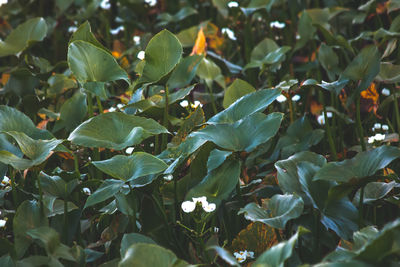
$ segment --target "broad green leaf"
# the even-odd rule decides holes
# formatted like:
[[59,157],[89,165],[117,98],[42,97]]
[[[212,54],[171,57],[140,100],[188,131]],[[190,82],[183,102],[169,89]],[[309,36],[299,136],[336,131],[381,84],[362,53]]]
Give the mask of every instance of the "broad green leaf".
[[190,199],[193,197],[197,197],[206,196],[209,202],[218,202],[217,206],[220,201],[227,199],[236,186],[239,181],[240,169],[240,162],[232,159],[228,159],[219,167],[213,170],[207,174],[199,184],[191,189],[186,195],[186,199]]
[[21,258],[25,253],[32,241],[27,235],[28,230],[29,230],[43,226],[48,226],[48,222],[47,219],[42,212],[39,205],[36,201],[30,201],[26,200],[20,204],[16,212],[15,216],[13,220],[13,229],[15,237],[14,240],[15,248],[18,258]]
[[0,162],[11,165],[16,169],[21,170],[27,169],[33,166],[41,164],[50,155],[51,151],[55,149],[58,145],[62,143],[62,140],[53,139],[49,140],[35,140],[31,138],[22,132],[11,131],[6,133],[14,138],[23,154],[28,157],[28,159],[22,158],[12,153],[5,150],[0,151]]
[[295,245],[299,237],[304,234],[310,231],[300,226],[297,231],[289,240],[281,242],[271,248],[260,255],[252,266],[257,267],[284,267],[286,260],[292,256]]
[[209,172],[220,166],[232,153],[231,151],[225,151],[217,149],[213,149],[210,154],[207,162],[207,166],[208,172]]
[[332,47],[322,43],[319,49],[318,54],[318,59],[323,68],[325,69],[331,81],[335,79],[335,74],[339,71],[338,67],[339,63],[339,59]]
[[222,123],[233,123],[242,119],[245,117],[254,113],[263,111],[267,107],[281,94],[281,90],[277,89],[263,89],[246,95],[237,100],[226,109],[210,118],[207,123],[211,124]]
[[198,66],[203,58],[203,56],[197,55],[193,55],[185,58],[181,60],[172,73],[170,77],[167,82],[167,85],[169,89],[178,88],[180,88],[188,85],[193,79],[196,74]]
[[92,162],[97,168],[111,176],[125,181],[131,181],[136,179],[136,178],[152,174],[160,173],[168,167],[163,161],[157,158],[150,154],[143,152],[136,152],[129,156],[117,155],[108,160],[98,161],[94,161]]
[[107,178],[102,184],[96,191],[87,198],[84,208],[86,208],[92,206],[108,199],[115,195],[123,186],[125,182],[120,180],[108,179]]
[[157,244],[151,238],[141,234],[137,233],[126,233],[128,234],[124,234],[122,238],[120,248],[120,252],[121,258],[124,256],[127,250],[131,245],[139,243],[153,244]]
[[147,46],[145,50],[145,63],[144,67],[143,72],[137,84],[150,83],[154,83],[160,80],[172,71],[181,59],[182,53],[182,47],[178,39],[172,33],[167,30],[163,30],[154,36],[150,41]]
[[69,43],[71,43],[78,40],[83,41],[85,41],[94,45],[95,46],[108,52],[108,51],[96,38],[92,32],[90,24],[88,21],[87,21],[82,24],[79,27],[73,34],[70,40],[69,39]]
[[106,51],[86,41],[77,40],[69,44],[68,51],[68,65],[73,73],[81,83],[90,82],[107,82],[119,80],[124,80],[129,84],[129,78],[127,74],[118,64],[114,57]]
[[[394,188],[397,186],[396,182],[393,181],[389,183],[379,182],[371,182],[367,184],[364,188],[363,202],[366,203],[370,203],[383,198]],[[357,203],[358,204],[360,200],[360,190],[358,190],[353,199],[353,203]]]
[[294,195],[284,194],[286,195],[276,195],[271,198],[265,206],[265,209],[259,206],[253,202],[248,204],[243,208],[239,209],[238,215],[243,214],[246,219],[254,222],[256,221],[261,222],[270,226],[274,228],[284,229],[287,221],[298,217],[303,213],[304,203],[301,198]]
[[173,138],[171,141],[172,144],[177,145],[181,144],[186,138],[190,132],[191,132],[197,127],[205,123],[205,116],[201,106],[198,106],[194,111],[190,113],[188,117],[183,121],[177,133]]
[[155,244],[137,243],[130,246],[126,251],[118,266],[122,267],[126,266],[145,267],[151,266],[166,267],[180,267],[191,266],[184,261],[177,258],[175,254],[171,251]]
[[237,79],[226,89],[223,101],[223,106],[225,109],[227,108],[238,99],[245,95],[256,91],[254,87],[245,81],[244,81],[240,79]]
[[380,65],[380,71],[376,79],[385,83],[396,83],[400,82],[400,65],[395,65],[391,63],[387,62],[382,62]]
[[300,38],[296,43],[294,50],[295,51],[305,46],[307,42],[313,38],[316,32],[316,28],[313,26],[312,19],[307,11],[302,11],[301,14],[300,19],[298,23],[298,33],[300,37]]
[[0,41],[0,57],[2,57],[17,54],[25,49],[29,46],[30,42],[38,41],[42,41],[45,37],[47,33],[47,26],[45,20],[42,18],[33,18],[21,24],[10,33],[4,41]]
[[[87,110],[87,106],[86,102],[87,96],[79,91],[77,91],[73,96],[65,101],[61,107],[60,112],[60,125],[64,126],[69,131],[75,129],[82,121],[86,116]],[[57,126],[54,127],[57,128]]]
[[4,87],[4,92],[11,92],[21,97],[23,97],[27,95],[31,95],[35,94],[35,89],[39,87],[40,83],[40,80],[37,75],[33,74],[29,69],[25,68],[18,68],[10,73],[10,77]]
[[67,199],[73,191],[78,185],[79,181],[78,179],[74,179],[68,182],[64,181],[60,176],[50,176],[43,172],[41,172],[38,177],[40,180],[43,191],[43,192],[51,195],[56,197],[60,197],[64,199]]
[[[400,156],[400,149],[390,146],[382,146],[372,150],[358,153],[354,158],[346,160],[339,162],[331,162],[326,165],[317,172],[313,180],[324,180],[342,182],[348,182],[352,179],[360,179],[372,176],[379,170],[385,167]],[[339,171],[340,175],[337,175]]]
[[58,246],[61,244],[60,241],[58,232],[52,228],[47,226],[43,226],[29,230],[28,229],[27,234],[34,239],[37,239],[39,243],[43,245],[45,249],[48,254],[53,254]]
[[164,27],[170,23],[177,23],[186,18],[190,16],[198,13],[197,10],[191,7],[185,6],[186,7],[182,7],[178,12],[173,15],[172,15],[169,13],[163,13],[159,15],[158,16],[158,20],[161,20],[161,22],[157,23],[157,27]]
[[274,40],[267,38],[264,39],[254,47],[251,53],[251,61],[260,61],[268,54],[279,49],[279,47]]
[[337,97],[340,93],[341,93],[342,89],[346,86],[349,81],[348,79],[344,79],[342,78],[338,80],[330,83],[322,81],[322,83],[316,85],[324,89],[336,94]]
[[50,86],[48,90],[48,93],[55,95],[61,93],[65,90],[66,90],[77,87],[77,86],[76,82],[72,79],[68,78],[66,75],[60,74],[57,74],[50,76],[47,82],[48,82]]
[[211,246],[206,249],[208,250],[214,250],[221,258],[222,259],[231,266],[240,266],[240,265],[235,258],[236,257],[233,257],[231,253],[225,249],[219,246]]
[[225,87],[225,83],[224,81],[220,82],[222,76],[220,67],[216,64],[210,59],[206,58],[203,58],[200,63],[197,69],[196,73],[199,78],[204,79],[204,80],[209,88],[212,88],[213,82],[216,81],[221,87]]
[[360,52],[346,68],[342,74],[343,77],[354,81],[361,81],[357,88],[358,93],[368,88],[371,83],[374,79],[379,73],[380,69],[380,60],[381,56],[376,46],[371,45],[362,49]]
[[105,83],[103,82],[87,82],[83,84],[83,88],[87,91],[101,98],[102,99],[107,99],[108,97],[105,87]]
[[86,121],[80,125],[72,132],[68,138],[68,140],[75,144],[88,147],[103,147],[117,150],[121,150],[129,146],[138,144],[142,141],[150,136],[168,132],[165,128],[152,119],[129,115],[118,112],[109,112],[94,117]]
[[275,167],[277,170],[277,177],[279,185],[283,192],[291,194],[295,193],[303,198],[304,203],[309,206],[310,201],[306,194],[303,191],[299,179],[297,167],[297,164],[304,161],[309,162],[321,167],[326,164],[326,159],[322,156],[308,151],[300,152],[288,158],[289,159],[279,161],[275,163]]
[[227,17],[229,13],[229,11],[228,4],[229,0],[212,0],[212,3],[217,9],[222,16]]
[[244,151],[249,152],[255,149],[259,145],[266,142],[276,134],[280,126],[283,117],[283,113],[272,113],[268,115],[261,113],[255,113],[243,119],[232,124],[212,124],[199,131],[193,133],[189,136],[196,136],[204,139],[208,141],[211,141],[222,148],[233,151]]

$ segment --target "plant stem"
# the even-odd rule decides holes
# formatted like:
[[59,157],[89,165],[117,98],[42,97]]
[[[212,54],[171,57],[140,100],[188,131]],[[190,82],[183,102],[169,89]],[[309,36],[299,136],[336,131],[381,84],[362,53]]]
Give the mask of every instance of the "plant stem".
[[360,107],[360,94],[357,94],[356,103],[356,120],[358,131],[360,142],[362,149],[362,151],[366,151],[366,146],[364,138],[363,130],[361,122]]
[[[167,85],[165,88],[165,105],[163,122],[163,126],[167,129],[168,129],[168,116],[169,94],[169,90]],[[166,133],[162,135],[161,151],[163,151],[167,146],[167,142],[168,134]]]
[[337,155],[336,148],[332,135],[330,126],[327,115],[326,107],[324,99],[323,94],[320,90],[319,93],[320,99],[323,105],[323,109],[325,124],[325,128],[327,136],[330,149],[331,150],[332,158],[335,161],[337,161]]
[[100,98],[97,96],[96,97],[97,104],[99,112],[99,113],[103,113],[103,109]]
[[10,176],[12,191],[13,201],[16,208],[18,205],[18,201],[17,188],[15,184],[15,182],[16,170],[15,170],[10,167],[9,166],[10,170]]
[[214,115],[218,113],[215,103],[215,101],[212,89],[207,86],[207,88],[209,92],[211,99],[211,103]]
[[398,100],[396,92],[393,96],[394,98],[394,108],[396,121],[397,127],[397,131],[400,135],[400,114],[398,104]]
[[364,206],[363,208],[364,194],[364,190],[365,186],[362,186],[360,190],[359,208],[359,220],[358,225],[359,223],[359,228],[361,228],[363,224],[363,210]]
[[89,117],[90,118],[94,116],[93,107],[92,94],[91,92],[87,92],[88,109]]

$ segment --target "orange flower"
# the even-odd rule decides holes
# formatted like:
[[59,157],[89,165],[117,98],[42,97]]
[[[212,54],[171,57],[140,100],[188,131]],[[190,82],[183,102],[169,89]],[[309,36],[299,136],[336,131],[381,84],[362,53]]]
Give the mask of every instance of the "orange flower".
[[206,38],[203,31],[203,28],[201,28],[198,33],[197,36],[197,40],[196,38],[195,44],[192,50],[191,55],[197,54],[198,55],[206,55],[206,51],[207,45]]

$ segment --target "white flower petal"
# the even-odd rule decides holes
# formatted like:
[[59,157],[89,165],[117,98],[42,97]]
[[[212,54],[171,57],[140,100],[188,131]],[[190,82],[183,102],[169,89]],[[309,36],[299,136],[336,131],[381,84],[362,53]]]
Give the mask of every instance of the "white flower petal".
[[222,34],[226,34],[227,35],[229,39],[233,40],[237,40],[237,38],[236,38],[234,33],[231,29],[227,28],[222,28],[221,30]]
[[0,219],[0,228],[6,227],[5,226],[7,221],[5,220]]
[[381,95],[388,96],[389,96],[391,92],[390,91],[389,89],[385,88],[383,89],[382,89],[381,93],[383,94]]
[[167,174],[169,175],[166,175],[162,178],[167,181],[171,181],[173,179],[173,175],[171,174]]
[[186,100],[184,100],[180,102],[180,106],[184,107],[184,108],[189,106],[189,102]]
[[132,154],[133,150],[134,152],[134,147],[130,147],[126,148],[125,152],[128,154]]
[[216,204],[214,203],[208,203],[208,205],[204,206],[202,206],[205,212],[213,212],[216,208]]
[[139,45],[140,43],[141,37],[139,36],[135,36],[134,35],[133,40],[135,44],[135,45]]
[[280,94],[282,95],[280,95],[275,99],[280,103],[285,102],[287,99],[284,95]]
[[300,98],[300,95],[296,95],[298,94],[294,95],[292,98],[292,101],[296,102],[300,100],[301,96]]
[[137,54],[137,58],[141,60],[144,60],[145,56],[145,51],[141,51]]
[[282,22],[282,23],[278,21],[274,21],[270,23],[270,27],[272,28],[276,28],[281,29],[285,27],[286,25],[286,24]]
[[382,125],[382,130],[387,131],[389,130],[389,126],[385,124],[386,125]]
[[375,123],[374,125],[374,129],[381,129],[382,126],[381,123]]
[[91,190],[89,188],[85,187],[81,190],[87,195],[91,195]]
[[182,210],[186,213],[189,213],[194,211],[196,207],[196,203],[191,201],[184,201],[181,205]]
[[227,4],[229,8],[238,7],[239,5],[239,3],[235,1],[232,1]]

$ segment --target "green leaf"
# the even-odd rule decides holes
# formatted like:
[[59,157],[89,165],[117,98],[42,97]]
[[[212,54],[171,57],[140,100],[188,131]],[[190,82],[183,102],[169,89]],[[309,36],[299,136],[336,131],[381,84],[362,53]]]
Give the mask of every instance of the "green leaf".
[[245,81],[244,81],[240,79],[237,79],[226,89],[223,101],[223,106],[225,109],[227,108],[238,99],[245,95],[256,91],[254,87]]
[[73,34],[70,40],[69,39],[69,44],[73,42],[78,40],[83,41],[85,41],[92,44],[97,47],[106,51],[109,52],[108,49],[103,46],[96,38],[92,32],[90,24],[88,21],[87,21],[82,24],[79,27]]
[[219,167],[213,170],[206,175],[201,182],[190,190],[187,194],[185,199],[192,199],[193,197],[197,197],[206,196],[209,202],[212,202],[218,204],[222,200],[227,199],[236,186],[239,181],[240,169],[240,162],[232,159],[228,159]]
[[152,239],[144,235],[137,233],[126,233],[128,234],[124,234],[122,238],[120,248],[120,252],[121,258],[124,257],[125,254],[129,247],[134,244],[142,243],[151,244],[155,244],[156,246],[156,242]]
[[31,229],[27,231],[27,234],[34,239],[37,239],[39,243],[43,245],[48,255],[49,254],[53,254],[58,246],[61,244],[60,241],[58,232],[52,228],[47,226],[42,226],[37,228]]
[[331,81],[335,79],[335,74],[339,71],[338,67],[339,63],[339,59],[332,47],[322,43],[319,49],[318,54],[318,59],[323,68],[325,69]]
[[[64,125],[68,132],[75,129],[82,121],[86,116],[87,110],[87,106],[86,102],[87,96],[79,91],[77,91],[73,96],[65,101],[61,107],[60,112],[60,125]],[[57,128],[57,126],[54,127]]]
[[382,62],[380,65],[380,71],[376,79],[385,83],[396,83],[400,82],[400,65],[395,65],[388,62]]
[[167,82],[167,85],[169,89],[178,88],[180,88],[188,85],[193,79],[196,74],[199,65],[203,58],[203,56],[199,55],[193,55],[187,57],[182,60],[181,60],[172,73],[170,77]]
[[50,176],[43,172],[39,173],[39,177],[43,192],[44,192],[51,195],[56,197],[60,197],[64,199],[68,198],[74,189],[75,189],[79,182],[78,179],[74,179],[68,182],[68,183],[64,181],[61,177],[57,176]]
[[88,147],[103,147],[117,150],[121,150],[129,146],[138,144],[145,139],[151,136],[163,133],[168,133],[168,131],[154,120],[136,116],[129,115],[118,112],[109,112],[94,117],[86,121],[80,125],[72,132],[68,138],[68,140],[75,144]]
[[368,88],[370,84],[379,73],[380,69],[380,60],[381,56],[376,46],[371,45],[362,49],[360,52],[347,67],[344,71],[342,75],[345,78],[355,81],[361,81],[357,88],[358,93]]
[[279,185],[283,192],[291,194],[295,193],[303,198],[304,203],[309,206],[310,201],[306,194],[303,191],[299,179],[297,167],[297,164],[303,161],[310,162],[320,167],[326,164],[326,159],[322,156],[312,152],[306,151],[304,152],[300,152],[288,158],[289,159],[279,161],[275,163],[275,167],[277,170],[277,177]]
[[182,54],[182,47],[179,41],[176,36],[167,30],[162,30],[151,39],[146,48],[145,53],[145,63],[144,67],[143,72],[137,84],[154,83],[160,80],[172,71],[179,62],[181,58]]
[[184,261],[177,258],[173,252],[155,244],[137,243],[130,246],[126,251],[123,257],[118,266],[122,267],[126,266],[145,267],[149,266],[166,267],[178,267],[191,266]]
[[16,212],[15,216],[13,220],[13,229],[15,237],[14,239],[15,249],[17,254],[17,258],[21,258],[25,253],[32,241],[27,235],[28,230],[40,227],[41,226],[48,226],[48,222],[47,219],[42,212],[39,205],[36,201],[30,201],[26,200],[20,204]]
[[244,217],[248,220],[261,222],[270,226],[274,228],[284,229],[287,221],[298,217],[302,214],[304,206],[304,202],[301,198],[294,195],[284,194],[286,195],[275,195],[265,204],[265,209],[259,206],[255,203],[249,203],[243,208],[239,210],[238,214],[244,214]]
[[298,26],[298,33],[300,37],[300,38],[296,43],[294,50],[295,51],[299,50],[307,44],[307,42],[313,38],[316,32],[316,28],[313,25],[312,20],[308,12],[306,10],[302,12],[301,11],[300,21],[299,19]]
[[292,256],[295,245],[299,237],[310,231],[302,227],[299,227],[295,235],[292,236],[289,240],[281,242],[271,248],[260,255],[252,266],[257,267],[284,267],[286,261]]
[[66,75],[60,74],[56,74],[51,76],[50,76],[47,82],[48,82],[50,86],[48,90],[48,92],[52,95],[60,94],[61,93],[65,90],[66,90],[77,87],[77,86],[76,82],[72,79],[68,78]]
[[217,149],[213,149],[210,154],[207,162],[207,166],[208,172],[209,172],[220,166],[232,153],[231,151],[224,151]]
[[[395,188],[397,184],[393,181],[389,183],[379,182],[371,182],[367,184],[364,188],[363,202],[366,203],[370,203],[383,198],[394,188]],[[357,203],[358,205],[360,198],[360,190],[358,190],[353,199],[353,203]]]
[[125,181],[131,181],[136,179],[136,178],[152,174],[160,173],[168,167],[163,161],[157,158],[150,154],[143,152],[136,152],[129,156],[117,155],[108,160],[98,161],[94,161],[92,162],[97,168],[111,176]]
[[203,58],[200,63],[198,67],[196,72],[197,76],[205,81],[208,87],[208,88],[212,88],[213,83],[214,81],[218,82],[221,86],[221,87],[225,87],[225,83],[224,80],[221,84],[219,81],[221,77],[223,78],[220,67],[210,59],[204,58]]
[[29,158],[29,159],[22,158],[17,156],[10,152],[4,150],[0,152],[0,162],[5,164],[9,164],[16,169],[20,170],[24,170],[36,165],[38,165],[45,161],[48,156],[49,156],[51,151],[55,149],[58,145],[62,143],[62,140],[53,139],[49,140],[35,140],[31,138],[22,132],[11,131],[6,133],[14,138],[17,142],[23,154]]
[[236,257],[233,257],[231,253],[225,249],[219,246],[211,246],[206,249],[208,250],[213,250],[227,263],[231,266],[240,266],[240,265],[235,258]]
[[[358,153],[354,158],[346,160],[339,162],[331,162],[326,165],[319,170],[315,175],[314,180],[324,180],[342,182],[348,182],[352,179],[360,179],[372,176],[379,170],[385,167],[392,162],[396,158],[400,157],[400,149],[395,147],[387,146],[382,146],[375,149],[368,151]],[[340,175],[337,175],[339,171]]]
[[254,113],[263,111],[267,107],[281,94],[281,90],[277,89],[263,89],[246,95],[237,100],[226,109],[210,118],[207,123],[233,123],[244,118],[245,117]]
[[4,87],[4,92],[11,92],[21,97],[23,97],[27,95],[34,95],[35,93],[35,89],[39,87],[40,83],[40,79],[28,69],[26,68],[18,68],[10,73],[10,77]]
[[4,42],[0,40],[0,57],[2,57],[17,54],[27,48],[31,42],[38,41],[42,41],[46,37],[47,31],[47,26],[45,20],[42,18],[33,18],[21,24],[8,35]]
[[106,200],[110,198],[116,194],[123,186],[125,182],[120,180],[108,179],[102,183],[102,184],[96,191],[87,198],[84,208],[85,208],[89,207]]
[[208,141],[212,141],[217,145],[225,149],[233,151],[244,151],[249,152],[255,149],[259,145],[266,142],[276,134],[283,118],[283,113],[272,113],[268,115],[261,113],[255,113],[243,119],[232,124],[212,124],[199,131],[193,133],[189,136],[196,136]]
[[267,38],[264,39],[254,47],[251,53],[251,61],[260,61],[268,54],[279,49],[279,47],[274,40]]
[[73,73],[81,83],[90,82],[106,82],[120,80],[124,80],[129,84],[129,78],[127,74],[118,64],[114,57],[106,51],[86,41],[77,40],[69,44],[68,51],[68,65]]

